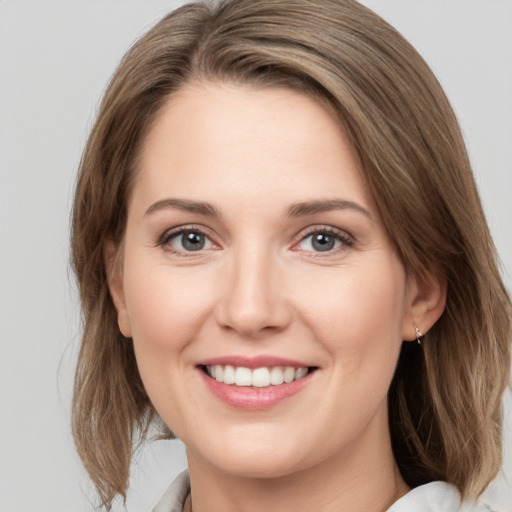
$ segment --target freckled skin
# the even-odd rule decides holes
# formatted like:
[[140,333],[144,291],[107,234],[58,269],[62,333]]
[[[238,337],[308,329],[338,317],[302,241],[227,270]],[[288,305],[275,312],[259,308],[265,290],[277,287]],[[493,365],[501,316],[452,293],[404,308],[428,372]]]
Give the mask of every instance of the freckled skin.
[[[418,294],[418,285],[408,277],[387,236],[374,203],[362,181],[359,164],[344,132],[328,113],[311,99],[286,89],[257,90],[225,85],[187,86],[164,107],[145,144],[129,206],[122,274],[112,280],[112,293],[118,310],[120,330],[133,340],[141,376],[153,404],[166,423],[186,443],[193,486],[194,511],[217,510],[299,510],[384,510],[372,505],[387,503],[407,490],[397,472],[389,442],[386,396],[403,339],[414,339],[412,316],[419,317],[428,309]],[[242,411],[224,404],[208,391],[196,366],[198,361],[229,354],[248,356],[266,355],[291,358],[319,368],[303,390],[266,411]],[[369,216],[351,207],[291,218],[284,213],[292,203],[335,199],[349,200],[367,210]],[[152,204],[167,198],[210,203],[221,213],[218,218],[170,206],[145,214]],[[181,234],[167,240],[163,235],[179,226],[204,233],[204,248],[195,252],[185,249]],[[327,232],[337,240],[334,249],[323,252],[314,249],[310,229]]]

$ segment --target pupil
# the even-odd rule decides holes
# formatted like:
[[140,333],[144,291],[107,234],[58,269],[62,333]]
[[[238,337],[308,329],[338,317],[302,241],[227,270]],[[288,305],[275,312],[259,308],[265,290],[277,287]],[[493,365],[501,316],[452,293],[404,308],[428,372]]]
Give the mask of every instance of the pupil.
[[335,239],[331,236],[324,233],[319,233],[314,236],[312,242],[313,248],[318,251],[328,251],[333,249],[335,244]]
[[187,250],[192,251],[196,251],[201,249],[205,246],[205,241],[204,236],[198,233],[194,232],[184,233],[182,240],[183,247]]

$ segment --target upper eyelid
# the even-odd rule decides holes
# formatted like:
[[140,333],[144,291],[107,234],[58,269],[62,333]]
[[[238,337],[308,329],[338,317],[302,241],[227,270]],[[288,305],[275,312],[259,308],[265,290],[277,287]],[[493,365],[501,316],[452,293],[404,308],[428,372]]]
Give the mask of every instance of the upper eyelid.
[[[320,258],[326,258],[333,257],[353,247],[356,242],[355,238],[348,232],[330,225],[318,226],[320,225],[313,225],[300,233],[292,244],[290,249],[293,251],[302,252],[311,257]],[[323,252],[319,252],[308,250],[302,250],[298,248],[298,245],[302,243],[313,234],[322,232],[326,233],[337,238],[341,242],[341,246],[336,249]]]
[[204,226],[197,225],[193,224],[186,224],[178,226],[166,230],[156,239],[156,245],[164,245],[168,243],[171,239],[185,232],[189,231],[196,232],[200,233],[210,240],[213,244],[220,245],[215,241],[214,241],[210,233],[210,230]]
[[307,237],[315,233],[322,232],[326,232],[330,234],[338,236],[341,238],[347,238],[353,241],[356,240],[354,236],[346,230],[335,227],[331,225],[313,225],[305,228],[298,233],[295,238],[295,243],[302,240]]
[[[291,244],[294,246],[301,241],[315,233],[322,232],[326,232],[342,239],[348,239],[354,243],[355,239],[356,238],[347,231],[328,224],[314,224],[301,229],[293,238]],[[162,245],[166,243],[175,236],[187,231],[196,231],[207,237],[213,243],[217,245],[222,245],[215,241],[216,236],[212,235],[212,230],[205,226],[200,224],[184,224],[167,229],[158,237],[157,242],[158,244]]]

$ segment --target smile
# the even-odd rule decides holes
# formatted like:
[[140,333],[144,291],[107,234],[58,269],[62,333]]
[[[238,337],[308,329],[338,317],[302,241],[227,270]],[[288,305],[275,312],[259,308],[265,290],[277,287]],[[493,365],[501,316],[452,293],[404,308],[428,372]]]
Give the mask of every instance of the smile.
[[220,401],[232,408],[250,411],[260,411],[270,409],[300,392],[314,380],[319,366],[309,366],[303,362],[279,357],[266,356],[248,357],[231,355],[201,361],[195,366],[208,390]]
[[220,383],[242,387],[254,387],[261,388],[280,385],[292,382],[304,378],[313,368],[303,367],[297,368],[290,366],[284,366],[263,367],[252,369],[241,366],[236,367],[231,365],[207,365],[204,368],[208,376]]

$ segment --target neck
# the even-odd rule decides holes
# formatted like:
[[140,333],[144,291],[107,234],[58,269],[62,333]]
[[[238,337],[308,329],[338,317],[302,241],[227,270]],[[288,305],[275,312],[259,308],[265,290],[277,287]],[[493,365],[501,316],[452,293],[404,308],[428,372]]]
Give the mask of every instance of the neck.
[[208,512],[221,510],[225,512],[261,512],[271,510],[282,512],[294,512],[306,510],[315,510],[321,512],[384,512],[397,500],[410,490],[401,477],[393,457],[389,435],[385,435],[387,440],[377,439],[378,443],[363,442],[362,446],[357,442],[313,466],[282,476],[271,478],[258,478],[243,476],[220,470],[189,450],[188,455],[191,480],[191,499],[193,512]]

